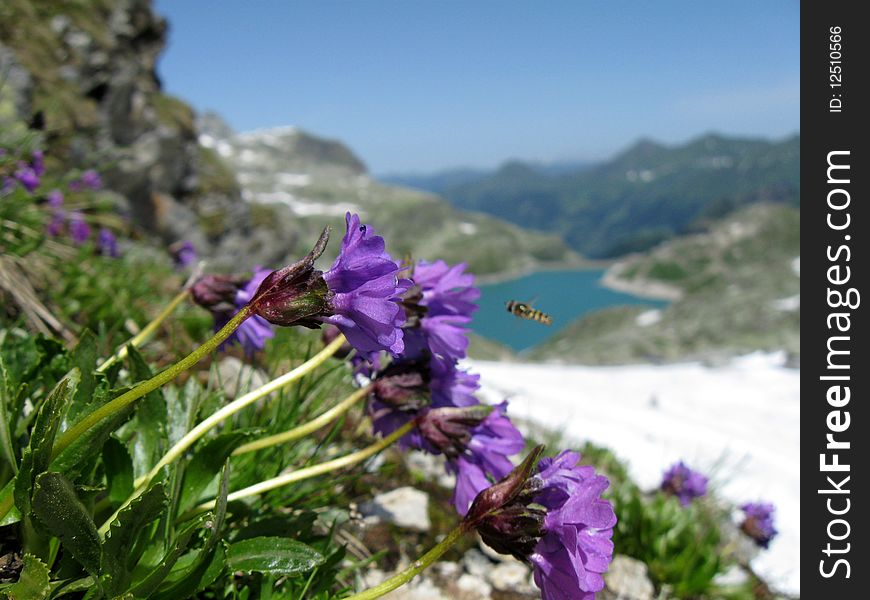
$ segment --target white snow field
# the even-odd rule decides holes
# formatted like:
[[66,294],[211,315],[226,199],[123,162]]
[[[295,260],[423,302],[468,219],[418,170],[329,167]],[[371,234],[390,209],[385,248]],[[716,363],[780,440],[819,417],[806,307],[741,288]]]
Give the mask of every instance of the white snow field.
[[467,366],[481,375],[482,395],[489,403],[509,399],[508,415],[528,420],[562,432],[568,441],[590,441],[609,448],[628,463],[631,475],[645,490],[659,486],[664,469],[681,458],[690,466],[711,475],[711,483],[722,496],[738,504],[761,499],[776,503],[775,523],[780,533],[767,551],[761,551],[752,566],[775,587],[788,593],[800,593],[799,557],[800,525],[799,474],[800,391],[798,370],[783,367],[784,353],[755,353],[735,359],[725,366],[709,367],[696,363],[664,365],[593,366],[467,361]]

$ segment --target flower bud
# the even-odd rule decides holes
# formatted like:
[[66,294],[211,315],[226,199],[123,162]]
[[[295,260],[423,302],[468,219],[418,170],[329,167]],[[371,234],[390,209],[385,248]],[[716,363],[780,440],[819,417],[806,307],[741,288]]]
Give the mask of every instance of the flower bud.
[[191,294],[195,302],[199,305],[213,313],[223,313],[236,311],[236,296],[244,281],[235,276],[219,275],[203,275],[191,287]]
[[418,420],[418,426],[425,439],[449,459],[457,458],[460,454],[464,453],[472,437],[472,429],[480,425],[493,410],[492,406],[479,404],[474,406],[462,407],[447,407],[431,409],[421,414]]
[[413,411],[418,410],[430,404],[430,373],[428,360],[422,360],[394,362],[380,372],[375,379],[373,393],[375,399],[393,408],[404,411]]
[[273,272],[265,278],[250,302],[253,312],[271,323],[282,326],[301,325],[312,327],[320,327],[320,322],[314,319],[329,310],[329,300],[330,292],[322,272],[314,269],[314,262],[323,253],[329,238],[329,227],[323,231],[315,246],[307,256],[293,264]]

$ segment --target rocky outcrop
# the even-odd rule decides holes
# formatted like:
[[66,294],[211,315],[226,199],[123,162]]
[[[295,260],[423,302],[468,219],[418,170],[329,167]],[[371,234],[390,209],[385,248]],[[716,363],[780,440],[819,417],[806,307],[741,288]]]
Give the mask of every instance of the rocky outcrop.
[[256,233],[249,206],[243,201],[235,178],[215,153],[199,144],[194,112],[187,104],[164,93],[154,67],[166,42],[167,22],[153,12],[149,0],[128,0],[61,3],[44,0],[7,0],[0,7],[0,62],[4,76],[3,107],[34,127],[44,131],[49,158],[64,167],[99,168],[107,188],[126,197],[131,223],[145,231],[159,236],[167,243],[184,238],[192,241],[202,255],[210,255],[217,261],[236,266],[240,253],[252,263],[280,263],[293,246],[280,240],[265,240]]

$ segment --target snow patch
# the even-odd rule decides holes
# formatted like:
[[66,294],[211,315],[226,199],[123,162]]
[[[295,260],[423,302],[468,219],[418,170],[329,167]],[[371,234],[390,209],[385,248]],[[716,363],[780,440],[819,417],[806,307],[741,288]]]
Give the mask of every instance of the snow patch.
[[636,318],[636,324],[641,327],[647,327],[660,322],[662,314],[660,310],[656,309],[652,309],[639,314]]
[[749,354],[724,366],[706,367],[698,363],[606,367],[467,361],[469,366],[481,375],[481,396],[492,403],[510,400],[509,414],[565,433],[568,442],[578,443],[585,439],[610,448],[628,463],[630,474],[644,489],[656,488],[666,467],[680,459],[709,474],[718,493],[736,504],[761,499],[773,502],[777,508],[775,518],[780,534],[752,564],[773,586],[791,593],[800,593],[800,474],[799,470],[800,428],[800,373],[784,367],[786,352]]
[[292,187],[299,187],[309,185],[311,181],[311,177],[309,174],[299,173],[279,173],[275,175],[276,182],[281,185]]
[[458,224],[459,232],[465,235],[470,235],[474,234],[478,231],[478,227],[475,224],[467,222],[462,222]]

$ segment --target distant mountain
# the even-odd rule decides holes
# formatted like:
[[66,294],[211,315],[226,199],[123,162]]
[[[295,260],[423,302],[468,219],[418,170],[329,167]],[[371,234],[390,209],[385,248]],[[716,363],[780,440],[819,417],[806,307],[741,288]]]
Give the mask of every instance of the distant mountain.
[[712,360],[759,350],[786,350],[793,364],[800,359],[800,210],[783,204],[757,203],[740,209],[723,219],[712,222],[706,231],[679,237],[659,245],[651,251],[632,255],[614,264],[607,272],[605,282],[616,289],[657,295],[674,300],[662,310],[625,306],[595,312],[570,324],[545,343],[532,350],[530,358],[585,363],[612,363],[672,361],[698,358]]
[[[390,252],[397,258],[409,253],[415,257],[433,260],[441,258],[450,262],[467,262],[475,273],[482,275],[530,269],[554,263],[574,263],[580,259],[554,234],[529,232],[495,217],[459,210],[435,195],[377,181],[368,175],[362,161],[341,142],[325,139],[293,127],[283,127],[236,134],[214,113],[206,113],[198,122],[199,142],[224,160],[227,167],[233,170],[242,188],[242,196],[251,206],[258,227],[265,236],[275,235],[294,240],[300,253],[314,241],[323,224],[331,224],[336,232],[343,232],[343,216],[347,210],[358,212],[388,239]],[[333,253],[338,245],[331,244]]]
[[[453,168],[431,173],[421,173],[387,174],[378,176],[379,180],[387,183],[391,183],[442,195],[462,186],[473,184],[491,177],[497,173],[495,169]],[[519,161],[508,161],[507,165],[514,164],[523,166],[531,170],[533,175],[551,175],[555,176],[583,171],[592,167],[594,163],[579,161],[564,161],[544,163]]]
[[439,193],[459,208],[484,212],[533,229],[557,233],[574,249],[590,257],[608,258],[652,247],[659,242],[692,230],[701,221],[726,215],[743,205],[764,201],[799,204],[800,137],[796,135],[780,142],[732,138],[711,134],[678,146],[666,146],[650,140],[641,140],[609,161],[592,166],[584,165],[547,171],[533,164],[512,161],[482,178],[460,171],[464,177],[438,175],[431,182],[419,177],[405,182],[426,189],[437,187]]

